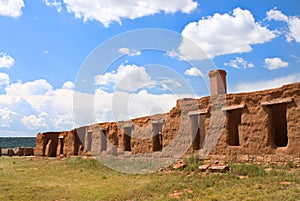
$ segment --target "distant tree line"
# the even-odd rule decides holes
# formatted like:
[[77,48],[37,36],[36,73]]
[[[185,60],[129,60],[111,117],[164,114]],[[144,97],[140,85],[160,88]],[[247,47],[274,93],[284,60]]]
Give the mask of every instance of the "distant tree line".
[[35,147],[36,145],[36,138],[34,137],[0,137],[0,147],[5,149],[6,148],[11,148],[28,147]]

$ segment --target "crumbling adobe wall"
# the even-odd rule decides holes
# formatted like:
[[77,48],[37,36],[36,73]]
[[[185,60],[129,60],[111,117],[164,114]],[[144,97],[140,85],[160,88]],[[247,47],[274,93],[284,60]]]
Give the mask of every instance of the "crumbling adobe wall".
[[36,147],[34,151],[35,156],[40,156],[55,157],[58,144],[58,137],[60,133],[61,132],[48,132],[46,133],[41,133],[37,134],[36,141]]
[[[104,152],[110,154],[116,154],[117,152],[128,151],[135,154],[149,153],[153,152],[153,137],[160,132],[162,128],[158,131],[154,130],[153,121],[158,121],[164,119],[165,115],[163,113],[158,115],[148,116],[134,119],[130,121],[114,122],[103,123],[92,125],[86,128],[85,135],[92,132],[91,145],[90,150],[88,150],[92,155],[96,155]],[[86,137],[82,141],[83,144],[86,144]]]
[[[135,154],[141,153],[143,154],[148,153],[152,153],[153,149],[154,137],[157,136],[161,135],[162,129],[164,123],[165,115],[163,114],[158,114],[160,115],[156,115],[145,117],[134,119],[129,122],[125,122],[128,124],[132,124],[131,135],[131,152]],[[161,143],[164,141],[161,139],[155,143]],[[124,132],[122,132],[123,140],[124,138]],[[161,145],[155,145],[158,146],[163,146]],[[158,122],[158,121],[162,121],[163,122]]]
[[[294,83],[280,88],[249,93],[227,94],[220,94],[198,99],[186,99],[178,100],[174,108],[169,113],[138,118],[130,121],[101,123],[83,127],[60,133],[45,133],[37,135],[37,146],[34,155],[41,156],[59,155],[66,156],[76,155],[121,154],[127,153],[136,154],[145,154],[164,151],[165,156],[174,156],[174,150],[179,158],[184,154],[188,156],[193,153],[199,153],[201,158],[206,158],[210,156],[226,156],[229,161],[233,161],[242,156],[248,160],[250,156],[286,155],[299,157],[300,149],[300,111],[300,83]],[[52,146],[56,154],[49,154]]]
[[[298,123],[300,119],[300,110],[299,106],[300,102],[300,83],[296,83],[294,84],[286,85],[280,88],[250,93],[230,94],[226,95],[226,101],[228,109],[231,107],[245,105],[244,108],[235,109],[240,111],[241,118],[238,127],[239,144],[233,145],[229,145],[228,140],[230,137],[229,129],[230,119],[227,117],[235,111],[233,110],[225,110],[226,116],[225,124],[219,141],[216,147],[211,154],[234,156],[241,155],[259,155],[278,154],[299,155],[300,151],[300,124]],[[278,124],[284,124],[284,118],[286,118],[286,132],[288,143],[285,145],[280,142],[276,142],[282,145],[277,145],[275,142],[273,130],[275,126],[271,121],[275,118]],[[279,106],[286,109],[286,114],[283,114],[284,111],[279,110],[272,114],[272,107],[278,107]],[[280,130],[276,135],[282,135],[284,131]]]
[[[178,100],[175,107],[166,115],[165,125],[163,126],[162,133],[164,155],[165,157],[180,158],[184,153],[188,155],[194,152],[196,152],[199,150],[195,150],[192,145],[196,134],[198,130],[192,127],[190,119],[189,112],[194,111],[198,111],[201,109],[208,109],[209,105],[209,96],[198,100],[196,99],[186,99]],[[208,119],[202,122],[206,123],[204,124],[209,124]],[[208,125],[203,126],[208,128]],[[197,122],[198,125],[198,119]]]
[[68,157],[74,155],[81,155],[80,149],[80,147],[82,152],[83,146],[80,140],[76,129],[73,129],[75,130],[61,132],[58,137],[58,145],[56,151],[56,155],[59,156],[63,156]]
[[20,156],[30,156],[34,155],[34,148],[24,148],[20,147],[17,152],[17,155]]
[[36,147],[34,150],[34,155],[37,156],[42,156],[51,157],[60,156],[67,157],[75,155],[85,155],[85,151],[81,141],[80,136],[84,134],[86,129],[86,127],[82,127],[70,131],[56,132],[51,132],[41,133],[37,134],[36,141]]
[[[296,157],[300,157],[300,126],[299,122],[300,118],[300,83],[293,83],[295,84],[286,85],[280,88],[249,93],[230,94],[218,95],[199,99],[198,106],[200,111],[209,110],[208,113],[198,111],[198,129],[199,131],[201,126],[205,128],[205,144],[196,149],[192,146],[186,153],[186,156],[193,152],[200,153],[200,156],[205,158],[209,152],[212,155],[222,155],[227,157],[227,161],[232,161],[241,156],[256,155],[254,156],[277,155],[283,156],[288,155]],[[188,119],[183,119],[182,105],[193,105],[193,100],[179,100],[175,108],[172,109],[163,132],[165,138],[164,142],[167,144],[175,138],[175,135],[180,133],[179,128],[183,124],[191,128],[192,116]],[[279,135],[287,135],[285,140],[283,136],[275,142]],[[231,139],[233,134],[238,135],[237,139]],[[281,128],[275,128],[277,124],[282,124]],[[193,111],[191,107],[187,110]],[[283,134],[286,127],[286,134]],[[280,130],[275,133],[275,129]],[[237,131],[232,132],[232,129]],[[193,133],[196,131],[189,131]]]

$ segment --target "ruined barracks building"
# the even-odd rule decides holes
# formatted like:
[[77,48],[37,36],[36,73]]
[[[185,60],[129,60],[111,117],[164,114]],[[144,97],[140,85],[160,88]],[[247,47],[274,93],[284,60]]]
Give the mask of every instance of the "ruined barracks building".
[[168,113],[139,118],[128,121],[101,123],[62,132],[50,132],[37,134],[34,156],[61,157],[66,157],[75,155],[122,154],[132,155],[162,153],[166,155],[176,152],[180,158],[183,152],[186,157],[195,152],[205,160],[215,160],[239,162],[281,162],[292,161],[300,164],[300,83],[285,85],[279,88],[248,93],[226,94],[226,72],[222,70],[209,71],[211,96],[198,99],[184,99],[178,100],[176,106]]

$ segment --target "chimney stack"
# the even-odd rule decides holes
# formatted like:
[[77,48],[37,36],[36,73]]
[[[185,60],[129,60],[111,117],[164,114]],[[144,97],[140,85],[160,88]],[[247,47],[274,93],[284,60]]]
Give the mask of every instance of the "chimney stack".
[[210,71],[208,75],[209,75],[210,79],[210,95],[214,95],[225,94],[227,93],[226,80],[226,71],[222,70],[214,70]]

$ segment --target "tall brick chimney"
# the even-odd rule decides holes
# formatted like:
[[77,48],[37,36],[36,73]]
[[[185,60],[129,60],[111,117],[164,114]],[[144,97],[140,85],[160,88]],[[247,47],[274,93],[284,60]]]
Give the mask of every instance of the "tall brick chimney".
[[210,71],[208,75],[209,75],[210,79],[210,95],[214,95],[225,94],[227,93],[226,80],[226,71],[222,70],[214,70]]

